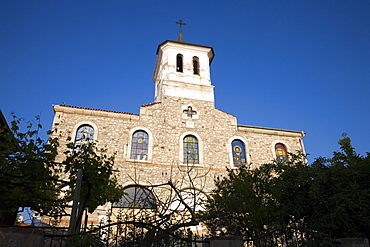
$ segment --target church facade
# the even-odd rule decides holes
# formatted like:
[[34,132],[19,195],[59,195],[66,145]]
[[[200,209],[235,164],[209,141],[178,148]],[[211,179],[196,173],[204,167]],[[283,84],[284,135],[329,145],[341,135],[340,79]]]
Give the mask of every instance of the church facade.
[[[297,131],[251,126],[238,124],[236,117],[216,108],[214,102],[214,87],[211,82],[210,71],[210,66],[214,57],[214,52],[212,47],[177,41],[167,40],[158,46],[156,63],[153,78],[155,89],[154,102],[140,107],[140,114],[136,114],[72,106],[62,104],[53,106],[55,114],[53,124],[54,135],[59,136],[61,147],[65,146],[63,142],[70,136],[75,143],[88,138],[98,141],[98,147],[106,148],[109,154],[115,153],[115,169],[119,171],[117,175],[120,183],[127,188],[136,185],[152,185],[159,184],[172,180],[176,182],[179,190],[185,190],[191,186],[205,194],[209,193],[213,187],[214,178],[226,174],[226,168],[237,169],[241,166],[247,166],[252,169],[275,159],[284,161],[287,157],[287,152],[305,152],[303,143],[304,131]],[[186,181],[190,177],[184,175],[190,166],[194,181]],[[106,207],[101,207],[99,215],[105,215]],[[128,199],[121,202],[123,207]]]

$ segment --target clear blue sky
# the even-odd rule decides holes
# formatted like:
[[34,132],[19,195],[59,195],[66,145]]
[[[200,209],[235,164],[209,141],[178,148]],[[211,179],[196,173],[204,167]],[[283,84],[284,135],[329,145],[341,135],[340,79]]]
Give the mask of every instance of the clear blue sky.
[[155,63],[157,45],[168,39],[176,40],[179,27],[174,23],[180,19],[187,23],[183,31],[186,42],[210,46],[214,48],[216,55],[211,68],[212,81],[215,86],[216,107],[238,117],[239,124],[307,131],[304,142],[311,161],[318,156],[329,156],[339,147],[337,143],[343,132],[347,133],[360,155],[370,150],[370,0],[300,1],[295,0],[253,1],[206,1],[122,0],[118,1],[38,0],[33,1],[1,0],[0,8],[0,107],[7,119],[11,120],[10,111],[28,119],[40,114],[45,130],[50,129],[53,117],[52,105],[64,102],[68,105],[129,112],[138,114],[140,105],[154,101],[154,84],[151,80]]

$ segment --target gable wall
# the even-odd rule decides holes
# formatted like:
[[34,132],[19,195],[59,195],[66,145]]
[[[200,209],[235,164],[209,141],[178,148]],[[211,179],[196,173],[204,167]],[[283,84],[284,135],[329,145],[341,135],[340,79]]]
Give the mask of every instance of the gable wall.
[[[133,177],[145,184],[160,183],[169,179],[182,164],[181,144],[183,137],[187,134],[193,134],[199,139],[201,164],[196,166],[196,171],[208,172],[207,192],[213,187],[213,180],[215,176],[226,173],[226,167],[231,167],[232,160],[230,155],[231,151],[230,143],[233,138],[242,139],[246,144],[247,155],[252,168],[264,163],[270,163],[274,158],[274,145],[278,142],[284,143],[288,148],[288,152],[295,152],[303,149],[301,142],[303,134],[298,132],[237,125],[236,117],[226,113],[213,107],[213,102],[166,96],[163,102],[154,103],[142,106],[140,110],[140,115],[99,111],[62,106],[53,106],[56,112],[53,127],[56,131],[55,135],[60,136],[61,147],[65,146],[67,136],[71,136],[73,141],[77,127],[83,124],[91,124],[95,129],[94,139],[97,138],[99,147],[107,148],[109,154],[116,153],[116,167],[121,171],[119,175],[122,184],[133,182]],[[143,129],[149,131],[152,139],[152,159],[147,161],[129,160],[129,151],[132,133],[138,129]],[[183,112],[189,104],[198,113],[189,119]]]

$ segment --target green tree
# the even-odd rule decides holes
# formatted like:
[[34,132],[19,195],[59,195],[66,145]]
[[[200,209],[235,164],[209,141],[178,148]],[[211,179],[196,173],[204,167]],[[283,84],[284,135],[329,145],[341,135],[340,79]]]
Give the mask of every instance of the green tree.
[[289,161],[285,164],[277,162],[263,165],[253,171],[245,167],[236,170],[229,170],[228,176],[216,179],[216,187],[207,203],[207,211],[200,215],[212,232],[220,231],[225,234],[257,237],[267,233],[272,230],[284,227],[294,227],[306,230],[321,236],[336,239],[334,238],[365,236],[369,237],[370,225],[370,167],[370,153],[363,157],[355,152],[348,137],[344,137],[340,142],[340,151],[334,153],[331,159],[321,158],[316,159],[310,166],[303,155],[291,155]]
[[[293,226],[297,226],[296,222],[300,222],[306,212],[304,208],[300,209],[296,207],[299,199],[304,206],[307,199],[304,195],[307,186],[304,184],[309,182],[309,178],[297,177],[295,173],[307,173],[307,166],[305,159],[302,155],[297,155],[290,159],[291,161],[286,164],[275,162],[261,166],[253,171],[246,166],[244,166],[236,170],[232,169],[228,170],[228,176],[215,179],[216,188],[212,193],[206,205],[206,211],[201,213],[199,216],[206,224],[213,234],[238,235],[253,238],[263,235],[272,230],[280,228],[288,225]],[[297,212],[294,217],[289,213],[293,211]],[[294,194],[295,199],[290,201]]]
[[255,171],[257,173],[273,175],[265,180],[266,186],[262,192],[275,206],[274,211],[274,223],[269,229],[285,227],[294,227],[305,228],[305,219],[311,214],[312,210],[310,198],[307,196],[312,185],[312,171],[309,165],[307,164],[305,156],[301,154],[295,155],[290,153],[290,159],[287,163],[275,162],[264,165]]
[[[0,193],[1,197],[0,204],[0,214],[10,214],[14,216],[10,224],[14,224],[19,207],[29,207],[41,215],[47,215],[55,218],[67,215],[68,202],[72,201],[76,185],[76,178],[78,169],[82,169],[83,173],[79,207],[75,229],[78,229],[85,208],[92,212],[99,206],[109,201],[114,202],[119,200],[123,194],[122,188],[118,183],[113,170],[114,162],[114,156],[107,156],[104,149],[97,149],[94,142],[86,142],[76,146],[72,143],[68,143],[64,153],[67,158],[61,163],[55,162],[59,145],[58,138],[49,138],[47,142],[43,141],[38,135],[42,126],[37,123],[39,117],[34,121],[25,122],[21,119],[14,116],[10,128],[4,125],[0,130]],[[21,123],[26,123],[26,132],[20,131]]]
[[216,188],[212,193],[206,205],[206,211],[200,212],[199,217],[201,220],[205,222],[212,234],[238,235],[247,236],[252,236],[260,234],[269,219],[267,211],[269,210],[268,203],[263,201],[263,198],[256,189],[260,188],[256,185],[258,182],[253,172],[246,167],[242,167],[237,170],[228,170],[228,177],[218,178],[215,181]]
[[114,164],[114,156],[108,156],[105,149],[97,149],[95,142],[87,141],[77,145],[73,143],[67,143],[67,149],[64,153],[66,156],[64,171],[64,173],[68,174],[69,187],[65,194],[65,198],[72,198],[75,192],[76,188],[78,169],[82,170],[82,176],[80,196],[78,205],[76,225],[75,224],[74,229],[78,229],[82,218],[84,209],[87,208],[91,214],[99,205],[103,205],[108,202],[117,202],[123,195],[123,190],[122,186],[118,184],[113,168]]
[[0,193],[1,197],[0,204],[0,210],[3,215],[11,215],[15,217],[7,224],[14,224],[19,207],[30,207],[34,210],[42,214],[59,213],[62,205],[59,196],[59,190],[57,189],[58,177],[57,173],[59,168],[52,163],[57,155],[57,151],[58,143],[57,139],[50,139],[45,143],[38,135],[39,129],[43,128],[38,122],[40,117],[36,117],[35,121],[26,122],[26,132],[21,132],[19,126],[25,121],[13,115],[13,120],[9,129],[5,124],[0,130]]
[[335,238],[363,236],[370,237],[370,160],[370,152],[363,156],[357,154],[351,144],[350,138],[345,137],[339,141],[341,150],[333,153],[333,157],[329,159],[323,158],[316,159],[311,166],[314,174],[314,181],[310,190],[309,196],[312,200],[312,206],[314,209],[306,222],[311,228]]

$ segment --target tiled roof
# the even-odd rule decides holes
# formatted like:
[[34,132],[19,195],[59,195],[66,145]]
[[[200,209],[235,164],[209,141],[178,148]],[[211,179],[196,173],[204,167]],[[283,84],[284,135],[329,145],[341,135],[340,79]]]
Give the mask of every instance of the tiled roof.
[[125,112],[115,111],[107,110],[97,109],[82,107],[74,106],[66,105],[63,103],[59,106],[66,107],[80,109],[91,110],[96,111],[109,112],[122,114],[137,115],[137,114]]

